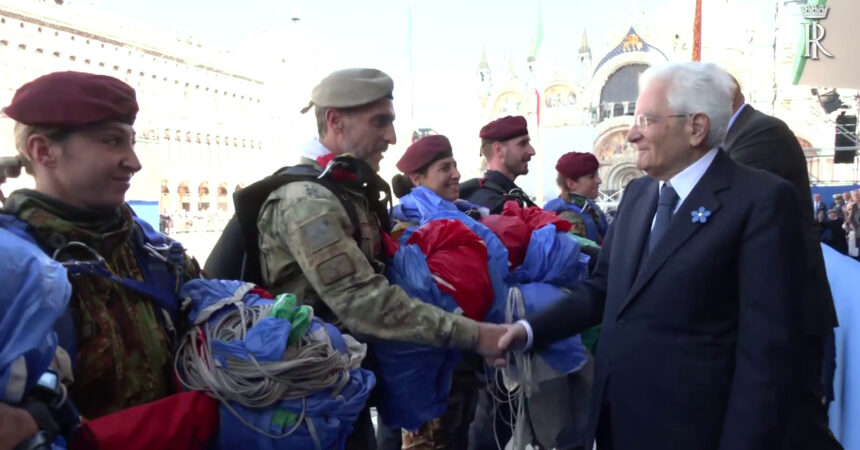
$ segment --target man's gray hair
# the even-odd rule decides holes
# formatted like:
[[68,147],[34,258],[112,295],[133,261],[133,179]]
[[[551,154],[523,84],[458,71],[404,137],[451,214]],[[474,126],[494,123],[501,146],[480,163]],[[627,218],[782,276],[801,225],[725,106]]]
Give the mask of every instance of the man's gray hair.
[[710,128],[705,142],[709,148],[722,144],[726,134],[729,121],[732,115],[732,94],[733,84],[730,75],[722,68],[712,63],[687,62],[683,63],[671,63],[650,67],[642,75],[639,82],[640,92],[652,81],[662,81],[668,83],[667,96],[669,107],[677,113],[695,114],[702,113],[710,118]]

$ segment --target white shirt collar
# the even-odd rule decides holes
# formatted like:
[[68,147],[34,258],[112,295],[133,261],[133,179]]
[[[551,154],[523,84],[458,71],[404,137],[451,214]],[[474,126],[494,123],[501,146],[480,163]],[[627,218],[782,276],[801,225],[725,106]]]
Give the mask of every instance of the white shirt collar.
[[738,109],[731,117],[729,121],[727,126],[727,130],[730,129],[733,124],[737,118],[743,110],[747,105],[748,104],[744,103]]
[[[719,150],[718,147],[714,147],[702,156],[695,162],[671,178],[669,182],[676,192],[679,198],[674,211],[675,212],[679,209],[681,205],[703,176],[714,160]],[[658,190],[662,188],[664,181],[659,181]]]
[[305,142],[300,149],[300,156],[313,160],[331,153],[331,151],[321,143],[317,137],[314,137],[314,139],[310,141]]

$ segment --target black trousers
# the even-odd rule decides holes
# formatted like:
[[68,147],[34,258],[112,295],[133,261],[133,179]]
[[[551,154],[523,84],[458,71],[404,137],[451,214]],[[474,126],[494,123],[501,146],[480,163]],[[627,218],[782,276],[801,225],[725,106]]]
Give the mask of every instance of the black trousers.
[[352,434],[346,439],[345,450],[377,450],[376,438],[371,418],[369,405],[365,407],[360,413],[354,425]]
[[[824,364],[825,347],[827,343],[827,336],[804,336],[799,349],[799,356],[802,360],[800,377],[800,381],[795,387],[791,395],[792,404],[788,414],[789,425],[784,444],[784,448],[803,450],[811,449],[820,450],[843,449],[841,445],[835,438],[829,428],[827,413],[825,389],[822,376]],[[832,383],[832,377],[828,382]]]

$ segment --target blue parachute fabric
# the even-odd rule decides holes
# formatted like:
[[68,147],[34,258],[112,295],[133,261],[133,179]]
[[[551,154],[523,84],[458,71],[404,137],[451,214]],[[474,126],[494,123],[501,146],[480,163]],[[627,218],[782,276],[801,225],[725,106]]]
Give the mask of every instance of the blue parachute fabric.
[[223,365],[229,366],[229,358],[233,358],[251,361],[252,357],[261,362],[273,362],[282,360],[288,341],[291,325],[289,321],[273,317],[267,317],[260,321],[248,330],[244,339],[227,341],[212,339],[210,343],[214,358]]
[[[258,409],[245,407],[235,402],[230,402],[230,406],[247,422],[273,436],[281,436],[293,430],[288,436],[278,439],[267,437],[248,427],[232,412],[223,403],[219,409],[219,429],[216,448],[223,449],[250,448],[267,450],[314,449],[344,449],[347,437],[353,432],[353,425],[362,409],[375,383],[373,372],[362,369],[350,371],[350,380],[338,394],[326,391],[306,397],[305,401],[298,400],[282,401],[270,407]],[[294,419],[282,420],[283,412],[289,413]]]
[[518,283],[541,282],[563,287],[572,287],[587,275],[587,260],[581,258],[579,243],[572,236],[562,232],[557,232],[554,225],[548,225],[532,232],[531,237],[524,261],[511,274],[510,280]]
[[[456,350],[392,341],[375,341],[371,347],[377,363],[380,398],[377,408],[382,422],[392,428],[417,429],[425,422],[439,416],[445,411],[454,368],[460,359],[460,352]],[[391,283],[400,286],[409,295],[449,312],[454,311],[459,307],[453,297],[440,291],[432,277],[425,258],[418,245],[409,244],[401,246],[388,266],[387,276]]]
[[182,308],[189,308],[188,319],[189,325],[196,325],[214,319],[213,314],[224,314],[233,308],[222,309],[227,306],[241,304],[252,306],[257,304],[272,303],[272,299],[265,299],[251,292],[255,285],[246,281],[194,279],[183,284],[179,291],[179,298],[183,299]]
[[[563,373],[569,373],[581,369],[587,361],[588,357],[587,351],[582,343],[580,335],[575,335],[552,344],[538,353],[551,367]],[[527,316],[542,311],[566,294],[565,289],[546,283],[534,282],[518,285],[523,295]]]
[[[325,389],[300,399],[279,402],[264,408],[250,408],[232,401],[219,406],[220,421],[215,448],[225,449],[244,448],[267,449],[344,449],[346,439],[352,432],[354,424],[376,382],[373,372],[361,368],[350,370],[348,383],[341,390]],[[272,299],[264,298],[252,291],[255,285],[239,281],[195,279],[185,283],[180,290],[183,306],[189,309],[191,324],[211,323],[235,308],[274,303]],[[230,341],[212,340],[211,344],[216,361],[228,367],[230,359],[250,360],[251,355],[260,362],[283,360],[291,328],[289,321],[270,316],[262,319],[247,331],[244,339]],[[325,333],[335,350],[346,355],[347,350],[344,338],[335,327],[314,317],[306,333]],[[284,436],[277,438],[267,436],[247,426],[247,423],[273,436]]]
[[[557,232],[555,226],[549,225],[533,231],[523,263],[510,274],[509,283],[518,285],[522,292],[527,316],[543,310],[565,295],[565,288],[571,288],[587,275],[587,261],[580,252],[579,243],[567,233]],[[580,336],[577,335],[554,343],[539,353],[550,366],[561,372],[566,373],[578,370],[586,363],[588,357]]]
[[45,254],[27,233],[25,224],[12,216],[0,214],[0,255],[4,255],[0,260],[0,285],[2,289],[0,296],[0,401],[15,404],[21,401],[25,392],[29,391],[49,366],[57,347],[57,337],[53,329],[56,321],[65,313],[71,294],[71,288],[65,268]]

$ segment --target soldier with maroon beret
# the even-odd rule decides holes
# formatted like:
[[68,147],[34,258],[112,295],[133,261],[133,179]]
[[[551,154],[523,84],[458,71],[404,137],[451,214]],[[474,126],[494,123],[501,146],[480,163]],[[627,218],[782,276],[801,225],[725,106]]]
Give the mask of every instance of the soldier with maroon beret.
[[460,189],[462,198],[476,204],[489,208],[491,213],[496,214],[501,212],[506,201],[515,200],[523,206],[536,206],[529,197],[514,182],[517,177],[528,173],[528,163],[535,154],[528,132],[526,119],[522,116],[507,116],[488,123],[480,131],[479,136],[482,140],[480,152],[487,162],[488,169],[482,178],[469,180],[461,184]]
[[544,206],[545,210],[556,211],[559,216],[571,222],[573,232],[598,244],[602,243],[604,237],[608,229],[608,223],[604,214],[594,201],[598,198],[601,180],[598,174],[599,164],[596,158],[592,153],[582,152],[570,152],[561,156],[556,165],[557,175],[557,183],[561,191],[559,197],[550,201]]
[[[452,202],[459,198],[459,184],[460,174],[456,166],[450,141],[444,135],[432,135],[420,139],[410,146],[395,166],[403,173],[394,176],[392,180],[392,188],[396,197],[402,197],[410,192],[412,187],[424,184],[445,199]],[[437,161],[441,162],[433,167]]]
[[[15,121],[14,132],[17,157],[5,159],[35,177],[35,190],[19,189],[10,195],[2,212],[26,223],[33,238],[47,254],[64,261],[71,259],[79,261],[102,260],[114,276],[153,285],[153,280],[144,278],[146,258],[139,260],[136,242],[144,232],[124,199],[131,179],[142,167],[134,150],[135,136],[133,125],[138,111],[135,89],[114,77],[77,72],[56,72],[38,78],[19,88],[3,115]],[[103,277],[82,273],[69,279],[72,289],[69,315],[73,325],[67,336],[59,332],[60,344],[71,356],[69,373],[63,374],[70,397],[83,416],[92,419],[127,408],[161,399],[177,391],[172,379],[174,330],[172,324],[163,320],[163,309],[153,298]],[[199,277],[197,263],[183,254],[175,268],[177,280]]]

